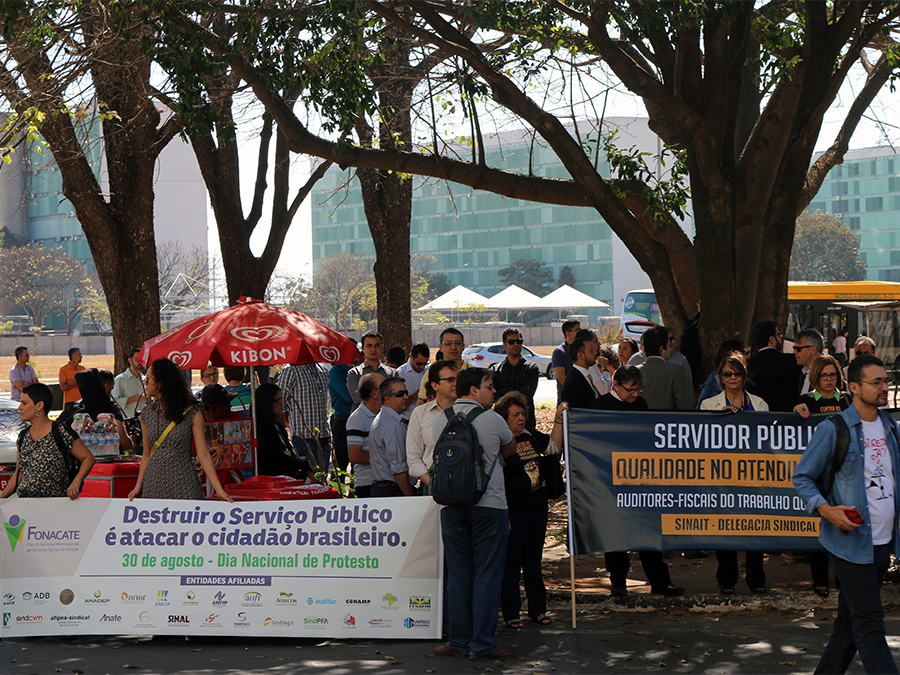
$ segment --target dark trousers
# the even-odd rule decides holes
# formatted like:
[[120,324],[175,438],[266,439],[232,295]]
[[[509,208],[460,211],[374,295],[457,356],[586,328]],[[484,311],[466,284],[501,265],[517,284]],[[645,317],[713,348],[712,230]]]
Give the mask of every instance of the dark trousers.
[[813,587],[829,588],[829,564],[828,553],[825,551],[810,551],[809,558]]
[[510,529],[500,596],[501,608],[504,622],[519,618],[522,603],[519,584],[521,571],[528,607],[528,615],[533,619],[546,612],[546,592],[541,571],[542,556],[548,520],[548,511],[546,505],[539,508],[520,510],[509,509]]
[[371,485],[364,486],[356,486],[355,488],[356,496],[359,498],[369,498],[371,495]]
[[395,483],[389,483],[385,485],[378,485],[376,482],[371,485],[370,497],[386,497],[403,496],[403,493],[400,487]]
[[[722,588],[734,589],[739,577],[738,551],[716,551],[718,566],[716,577],[718,585]],[[745,556],[745,579],[751,590],[766,587],[766,576],[763,568],[764,552],[760,551],[746,551]]]
[[841,586],[838,611],[830,638],[815,673],[845,673],[858,651],[866,673],[899,673],[885,638],[886,634],[881,596],[881,588],[890,560],[890,544],[874,546],[874,562],[869,564],[854,564],[830,554],[829,557]]
[[[639,551],[639,558],[646,576],[651,586],[651,592],[660,592],[671,584],[671,580],[668,567],[659,551]],[[612,587],[626,588],[626,578],[631,565],[627,552],[606,552],[605,557],[606,568],[610,575],[610,579]]]
[[[311,438],[302,438],[298,436],[292,436],[292,442],[296,453],[301,457],[305,457],[309,460],[310,466],[314,472],[323,472],[327,473],[330,465],[331,445],[331,438],[326,438],[318,439],[318,446],[315,439]],[[320,464],[319,457],[319,446],[321,446],[321,453],[324,466]]]
[[347,443],[347,417],[339,416],[333,414],[330,419],[330,425],[332,433],[332,441],[337,467],[343,471],[347,471],[349,464],[349,459]]

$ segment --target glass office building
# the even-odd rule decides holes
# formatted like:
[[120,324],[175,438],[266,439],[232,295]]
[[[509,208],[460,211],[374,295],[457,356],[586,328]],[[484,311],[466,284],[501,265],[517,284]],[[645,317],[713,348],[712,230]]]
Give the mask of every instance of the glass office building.
[[[506,287],[497,272],[522,258],[545,263],[554,276],[553,290],[563,266],[572,267],[577,289],[611,305],[611,310],[594,311],[592,317],[619,312],[626,290],[649,285],[647,278],[595,209],[553,205],[508,198],[454,183],[414,177],[410,250],[437,258],[435,271],[446,273],[452,286],[460,284],[489,297]],[[312,203],[313,276],[320,261],[339,251],[357,252],[374,257],[374,246],[369,234],[359,185],[350,172],[332,168],[314,189]],[[530,169],[537,176],[566,179],[570,176],[551,150],[520,132],[509,132],[485,142],[487,164],[525,175]],[[625,118],[608,120],[604,126],[618,128],[622,142],[656,151],[656,137],[646,127],[646,119]],[[599,171],[605,177],[609,177],[609,166],[601,161]],[[622,290],[614,287],[614,277],[621,281]]]
[[860,236],[860,255],[867,264],[867,280],[900,282],[900,158],[895,150],[887,146],[848,151],[842,165],[835,166],[828,174],[815,198],[806,209],[811,212],[818,210],[837,216],[852,230]]

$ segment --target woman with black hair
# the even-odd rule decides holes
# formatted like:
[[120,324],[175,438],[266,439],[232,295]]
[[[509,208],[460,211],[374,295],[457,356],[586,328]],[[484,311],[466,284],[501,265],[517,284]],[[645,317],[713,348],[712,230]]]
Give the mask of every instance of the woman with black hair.
[[125,429],[123,414],[118,405],[113,402],[102,383],[99,372],[95,367],[79,372],[74,377],[82,397],[80,405],[66,411],[59,417],[60,421],[69,422],[78,412],[85,412],[96,422],[100,414],[110,414],[115,418],[120,450],[129,450],[134,447],[134,442]]
[[199,407],[180,371],[171,360],[163,358],[153,362],[147,374],[146,391],[152,402],[142,410],[140,416],[144,449],[136,485],[129,495],[129,501],[139,494],[146,498],[163,499],[203,499],[203,494],[191,457],[191,441],[192,437],[198,460],[209,482],[221,500],[232,502],[232,498],[223,489],[206,444],[203,415],[199,414]]
[[[68,497],[73,500],[78,498],[82,484],[94,463],[94,457],[82,441],[70,430],[49,418],[47,414],[52,405],[53,395],[49,387],[40,383],[33,383],[23,388],[19,409],[21,421],[31,425],[20,437],[16,469],[9,482],[0,494],[0,499],[14,495],[25,498]],[[81,465],[74,479],[69,480],[69,466],[75,463]]]
[[284,411],[282,393],[278,385],[266,383],[259,386],[256,393],[257,411],[257,475],[277,476],[282,475],[304,480],[308,477],[313,477],[308,459],[304,457],[298,457],[292,447],[283,419]]

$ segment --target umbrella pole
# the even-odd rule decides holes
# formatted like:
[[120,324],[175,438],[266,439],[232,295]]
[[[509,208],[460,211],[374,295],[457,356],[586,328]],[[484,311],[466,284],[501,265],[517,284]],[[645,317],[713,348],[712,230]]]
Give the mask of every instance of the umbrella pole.
[[252,437],[253,461],[254,463],[253,476],[258,475],[258,445],[257,422],[256,391],[255,381],[256,375],[255,369],[251,366],[250,370],[251,374],[251,406],[252,428],[253,432]]

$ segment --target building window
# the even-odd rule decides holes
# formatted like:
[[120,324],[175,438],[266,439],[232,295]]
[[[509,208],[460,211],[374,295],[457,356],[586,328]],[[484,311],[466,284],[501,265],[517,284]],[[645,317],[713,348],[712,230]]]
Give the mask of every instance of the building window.
[[860,217],[856,216],[854,217],[850,217],[848,225],[850,229],[855,231],[860,229]]
[[900,251],[892,250],[890,253],[890,266],[900,267]]
[[843,214],[849,212],[849,202],[845,200],[835,200],[833,204],[833,214]]
[[883,281],[894,282],[900,282],[900,269],[889,269],[885,270],[879,270],[879,280]]
[[877,166],[877,160],[872,158],[870,166],[871,175],[874,176],[878,175]]
[[833,184],[833,196],[845,196],[849,194],[848,189],[848,182],[844,181],[840,181]]
[[866,211],[868,212],[883,211],[883,198],[879,196],[880,197],[874,197],[866,198]]
[[847,173],[849,177],[859,176],[859,163],[847,164]]

